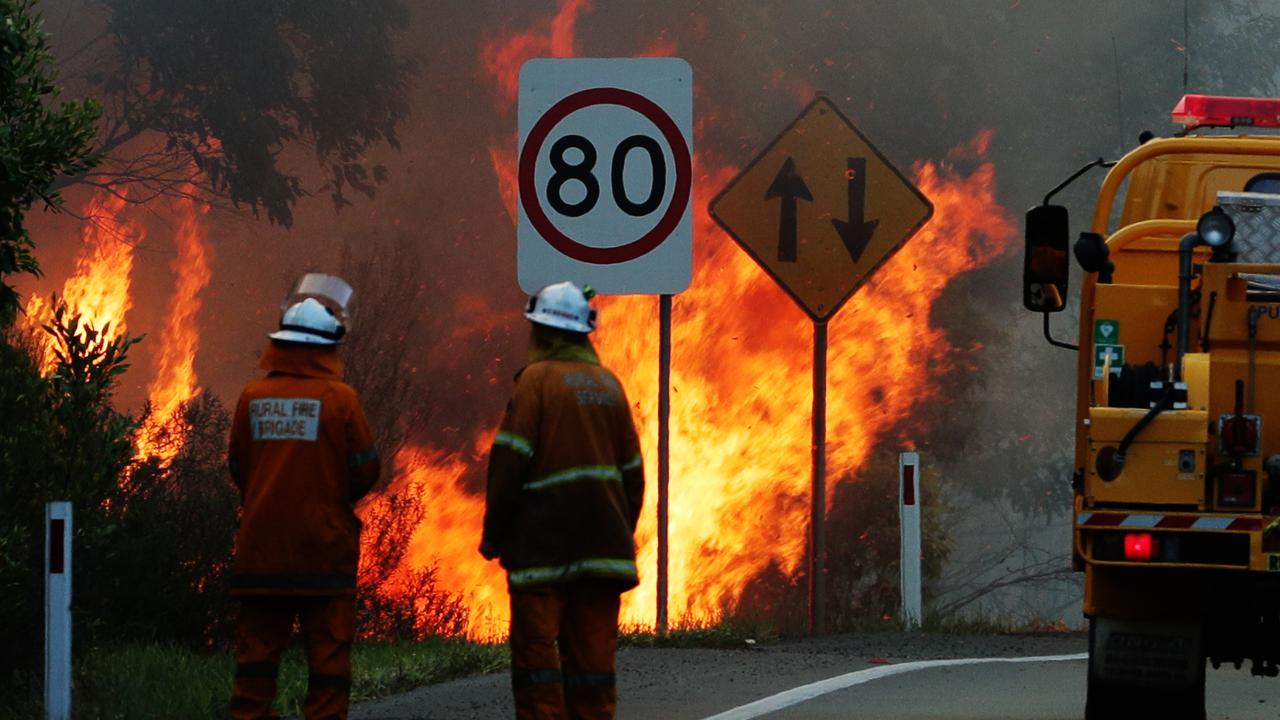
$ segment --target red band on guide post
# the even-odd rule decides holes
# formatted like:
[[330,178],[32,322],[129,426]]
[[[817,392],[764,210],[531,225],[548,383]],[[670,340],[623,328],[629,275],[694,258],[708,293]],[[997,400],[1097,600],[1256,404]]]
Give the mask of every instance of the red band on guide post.
[[64,541],[65,519],[52,519],[50,523],[49,552],[49,574],[62,574],[65,570],[64,562],[65,550]]

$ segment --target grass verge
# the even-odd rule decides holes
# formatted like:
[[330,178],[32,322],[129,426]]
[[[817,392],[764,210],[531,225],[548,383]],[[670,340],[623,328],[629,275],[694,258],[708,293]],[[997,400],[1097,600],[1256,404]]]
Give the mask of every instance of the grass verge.
[[[235,665],[229,654],[204,654],[166,645],[131,645],[93,653],[77,666],[73,700],[76,717],[91,720],[225,718],[227,711]],[[352,701],[375,698],[450,679],[495,671],[507,667],[510,655],[504,645],[471,643],[464,640],[436,639],[411,644],[356,644],[353,649]],[[283,657],[279,678],[277,707],[284,715],[300,715],[306,692],[307,668],[301,648],[293,647]],[[7,709],[6,717],[34,719],[42,717],[39,707],[31,702],[0,702]]]
[[715,648],[720,649],[747,649],[747,640],[765,642],[778,639],[779,634],[775,624],[738,618],[708,617],[708,618],[687,620],[670,626],[666,635],[655,634],[653,626],[625,626],[620,628],[619,645],[633,647]]

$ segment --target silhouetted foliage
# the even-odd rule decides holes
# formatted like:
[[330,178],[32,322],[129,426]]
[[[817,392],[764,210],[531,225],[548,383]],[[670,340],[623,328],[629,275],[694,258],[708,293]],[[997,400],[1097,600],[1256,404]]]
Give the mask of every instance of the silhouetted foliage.
[[[121,530],[113,513],[119,498],[119,480],[131,462],[134,422],[113,410],[109,402],[118,376],[127,368],[127,352],[137,339],[126,336],[113,338],[67,314],[65,305],[59,303],[46,330],[56,342],[58,364],[50,375],[42,377],[38,363],[39,347],[36,339],[11,329],[0,343],[0,590],[6,596],[6,612],[0,615],[0,663],[2,676],[30,668],[39,659],[41,634],[32,629],[42,627],[45,503],[62,499],[73,503],[73,584],[81,594],[116,562]],[[97,631],[108,626],[107,618],[88,616],[76,604],[76,637],[91,641]]]
[[368,162],[367,152],[382,143],[399,148],[396,128],[410,113],[406,87],[415,63],[396,56],[390,34],[408,23],[408,10],[397,0],[297,0],[215,3],[198,0],[98,0],[109,15],[91,79],[108,107],[101,140],[109,162],[82,180],[123,193],[126,185],[138,188],[129,198],[142,202],[158,195],[180,195],[203,191],[264,213],[272,223],[291,226],[295,202],[309,193],[301,177],[281,161],[289,147],[308,146],[328,180],[325,187],[337,207],[347,204],[350,189],[371,197],[388,176],[385,167]]
[[178,452],[167,465],[152,456],[135,465],[122,485],[115,515],[122,531],[119,559],[108,576],[101,579],[102,591],[80,603],[96,617],[109,618],[120,638],[138,639],[149,638],[198,646],[223,645],[231,639],[235,608],[229,599],[229,575],[240,497],[226,470],[226,445],[231,416],[220,400],[206,392],[183,405],[173,417],[146,419],[158,425],[157,444],[177,446]]
[[16,291],[4,281],[6,275],[16,273],[41,274],[32,252],[34,244],[23,222],[26,213],[37,200],[56,210],[61,206],[61,198],[52,188],[58,176],[79,174],[93,167],[99,158],[92,148],[99,107],[94,101],[60,102],[55,70],[35,0],[0,0],[0,109],[0,330],[13,323],[19,303]]

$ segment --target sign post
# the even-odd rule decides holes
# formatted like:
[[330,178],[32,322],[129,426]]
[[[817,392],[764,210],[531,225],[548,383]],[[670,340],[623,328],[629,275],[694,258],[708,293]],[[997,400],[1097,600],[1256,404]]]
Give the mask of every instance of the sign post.
[[668,628],[668,583],[669,549],[668,529],[669,517],[669,474],[670,454],[669,431],[670,397],[671,327],[672,295],[663,293],[660,297],[660,338],[659,359],[658,446],[657,571],[656,595],[657,599],[655,630],[658,635],[665,635]]
[[810,632],[816,635],[824,634],[825,628],[825,572],[826,466],[826,401],[827,397],[826,364],[828,345],[828,326],[826,320],[814,320],[812,440],[812,479],[809,545],[810,549],[808,566],[810,607],[809,612]]
[[902,621],[907,630],[920,628],[922,620],[922,557],[919,455],[915,452],[902,452],[898,464],[900,482],[899,501],[901,538],[900,547],[900,587],[902,606]]
[[820,95],[713,199],[709,208],[713,218],[797,303],[814,322],[813,471],[808,568],[810,589],[809,624],[812,634],[824,633],[825,605],[825,434],[827,323],[866,280],[932,216],[932,205],[852,124],[825,96]]
[[46,717],[50,720],[69,720],[71,716],[71,562],[72,512],[70,502],[49,502],[46,507],[45,580],[45,663],[44,684]]
[[517,262],[519,285],[529,295],[551,283],[568,280],[606,294],[659,294],[658,547],[656,631],[666,633],[667,601],[670,378],[672,296],[687,288],[692,278],[692,69],[680,58],[638,58],[634,59],[533,59],[521,67],[519,92]]

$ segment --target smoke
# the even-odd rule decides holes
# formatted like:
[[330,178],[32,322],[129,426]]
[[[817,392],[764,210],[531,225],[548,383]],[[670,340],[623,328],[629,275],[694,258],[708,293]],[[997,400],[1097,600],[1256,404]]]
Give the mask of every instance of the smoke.
[[[304,271],[336,269],[345,257],[395,257],[395,272],[363,271],[354,302],[357,315],[393,314],[398,397],[421,421],[395,430],[441,450],[468,457],[499,417],[512,376],[524,362],[524,325],[516,282],[513,219],[490,160],[515,149],[510,74],[493,79],[505,52],[606,57],[677,52],[694,67],[698,151],[729,167],[745,164],[819,91],[825,92],[894,164],[905,170],[921,159],[940,159],[984,130],[991,131],[987,156],[996,167],[1000,204],[1014,213],[1039,201],[1045,192],[1082,163],[1100,156],[1114,157],[1134,143],[1140,129],[1166,130],[1167,112],[1183,89],[1184,35],[1183,4],[1153,0],[1138,2],[1014,0],[954,4],[912,0],[889,3],[678,1],[627,3],[481,1],[466,3],[408,2],[412,26],[398,40],[402,52],[422,62],[400,151],[380,148],[371,160],[387,165],[391,175],[374,200],[359,202],[336,215],[324,194],[300,202],[292,232],[221,212],[208,216],[213,272],[197,321],[202,334],[196,373],[216,396],[230,400],[256,371],[256,359],[290,282]],[[1065,478],[1044,471],[1043,452],[1059,465],[1071,421],[1072,359],[1041,341],[1037,318],[1025,316],[1018,305],[1018,257],[1009,253],[984,268],[956,277],[936,305],[933,318],[953,346],[967,349],[972,376],[962,408],[934,437],[944,482],[975,488],[978,495],[1013,508],[1020,528],[1054,513]],[[159,215],[137,253],[131,331],[158,333],[172,289],[173,221]],[[1237,76],[1211,63],[1226,52],[1212,40],[1233,34],[1253,10],[1250,2],[1191,8],[1189,79],[1207,93]],[[48,294],[70,273],[79,238],[73,218],[41,218],[32,224],[47,278],[24,289]],[[72,61],[80,38],[93,36],[94,13],[73,12],[83,0],[51,0],[44,5],[59,53]],[[158,362],[146,341],[134,350],[134,367],[120,402],[138,408]],[[1036,471],[1035,480],[1010,494],[1005,468],[1012,457]],[[1083,219],[1095,181],[1086,179],[1060,197]],[[292,148],[286,154],[305,171],[308,153]],[[519,36],[522,44],[495,45],[495,38]],[[1057,332],[1071,337],[1075,328],[1064,318]],[[1273,69],[1252,76],[1274,84]],[[1065,535],[1044,541],[1067,549]],[[1038,507],[1024,496],[1050,498]],[[695,197],[699,213],[711,198]]]

